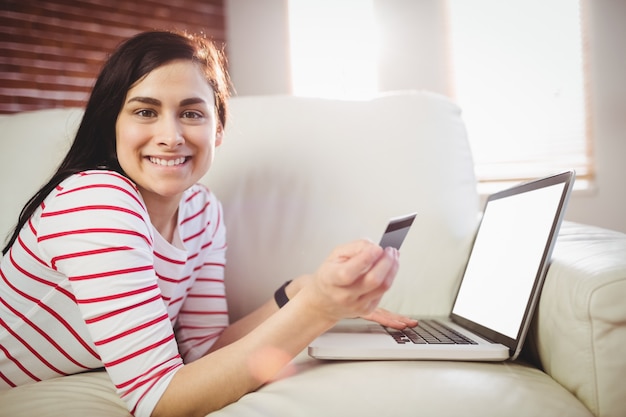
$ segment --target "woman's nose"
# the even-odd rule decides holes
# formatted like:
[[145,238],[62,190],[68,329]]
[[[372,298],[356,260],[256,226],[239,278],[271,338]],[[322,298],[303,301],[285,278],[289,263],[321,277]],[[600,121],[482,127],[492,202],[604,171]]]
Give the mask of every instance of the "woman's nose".
[[184,138],[180,124],[177,119],[164,119],[161,124],[158,139],[159,144],[165,146],[172,147],[176,147],[184,143]]

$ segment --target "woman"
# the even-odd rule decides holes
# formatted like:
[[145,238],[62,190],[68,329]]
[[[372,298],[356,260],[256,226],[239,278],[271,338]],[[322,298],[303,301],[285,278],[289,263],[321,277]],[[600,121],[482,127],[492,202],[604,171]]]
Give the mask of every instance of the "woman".
[[[210,191],[196,183],[211,166],[215,147],[221,144],[226,122],[229,81],[220,52],[205,38],[166,32],[146,32],[124,42],[106,62],[96,82],[72,146],[53,178],[26,204],[6,247],[0,268],[0,387],[6,388],[104,367],[131,412],[137,416],[202,415],[227,405],[266,382],[320,334],[345,317],[361,316],[398,328],[416,324],[412,320],[375,308],[391,284],[398,268],[398,251],[361,240],[337,247],[315,273],[298,277],[277,290],[276,297],[242,319],[229,325],[223,282],[226,244],[221,205]],[[303,330],[295,334],[286,329],[297,327]]]

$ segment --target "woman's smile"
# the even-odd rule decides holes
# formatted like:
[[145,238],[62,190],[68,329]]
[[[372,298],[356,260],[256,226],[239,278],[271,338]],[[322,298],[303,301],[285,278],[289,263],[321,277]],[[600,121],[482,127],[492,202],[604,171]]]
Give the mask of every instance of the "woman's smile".
[[177,167],[185,164],[191,157],[174,157],[176,158],[168,157],[161,157],[149,156],[148,159],[152,164],[161,166],[166,167]]

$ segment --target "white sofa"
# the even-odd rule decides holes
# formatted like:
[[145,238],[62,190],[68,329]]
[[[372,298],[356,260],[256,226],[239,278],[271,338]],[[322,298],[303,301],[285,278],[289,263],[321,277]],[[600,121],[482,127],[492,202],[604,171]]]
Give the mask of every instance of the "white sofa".
[[[448,313],[480,212],[471,155],[459,108],[443,97],[429,93],[407,92],[386,95],[371,101],[335,101],[286,97],[239,97],[231,99],[231,114],[224,143],[218,150],[212,171],[202,180],[218,194],[224,204],[229,236],[227,276],[228,298],[233,319],[265,301],[282,282],[302,272],[311,271],[335,245],[360,237],[379,238],[388,218],[415,210],[420,213],[401,251],[401,269],[393,287],[383,300],[383,306],[403,313],[436,315]],[[410,416],[626,416],[626,244],[626,234],[567,222],[563,225],[523,358],[515,362],[491,363],[413,361],[377,362],[326,362],[312,359],[304,352],[273,382],[212,415],[217,416],[257,417]],[[78,109],[56,109],[0,117],[0,196],[0,234],[6,235],[27,197],[42,183],[63,154],[81,115]],[[105,373],[97,372],[66,377],[0,392],[0,416],[128,416]]]

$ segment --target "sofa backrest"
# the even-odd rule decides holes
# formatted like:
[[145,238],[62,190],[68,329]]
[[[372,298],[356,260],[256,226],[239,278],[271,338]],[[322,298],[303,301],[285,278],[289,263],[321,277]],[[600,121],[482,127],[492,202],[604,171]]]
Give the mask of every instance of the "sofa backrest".
[[378,241],[389,217],[417,211],[418,216],[401,250],[400,272],[392,289],[383,300],[384,306],[407,313],[445,314],[449,311],[477,222],[478,202],[472,158],[459,108],[444,97],[429,93],[405,92],[385,95],[369,101],[346,101],[284,96],[262,97],[238,97],[231,100],[231,117],[227,123],[225,141],[217,150],[213,166],[203,181],[220,197],[224,206],[229,239],[227,283],[231,313],[236,318],[268,299],[281,283],[302,273],[313,271],[335,245],[363,237]]
[[0,242],[4,248],[5,236],[14,228],[21,209],[28,200],[50,177],[61,161],[70,146],[82,115],[82,110],[75,108],[66,108],[62,109],[48,109],[0,116],[0,141],[2,145],[0,155]]

